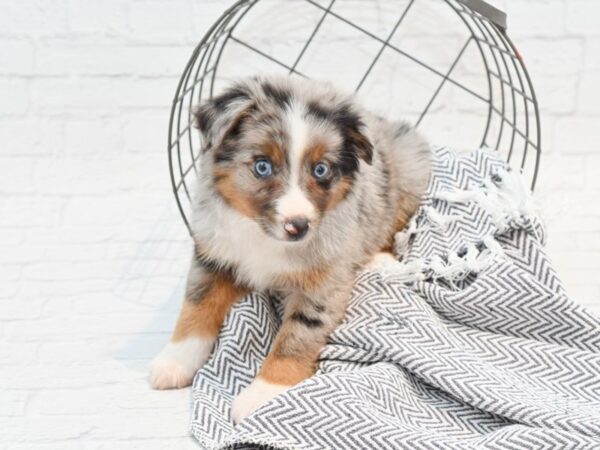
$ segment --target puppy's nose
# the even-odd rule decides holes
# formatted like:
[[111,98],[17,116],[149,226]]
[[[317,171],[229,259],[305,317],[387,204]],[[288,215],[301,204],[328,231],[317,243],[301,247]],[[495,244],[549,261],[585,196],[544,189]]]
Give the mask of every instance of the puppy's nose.
[[292,217],[294,218],[287,219],[284,223],[284,228],[288,235],[294,240],[298,240],[302,238],[307,232],[309,228],[310,224],[309,220],[305,217]]

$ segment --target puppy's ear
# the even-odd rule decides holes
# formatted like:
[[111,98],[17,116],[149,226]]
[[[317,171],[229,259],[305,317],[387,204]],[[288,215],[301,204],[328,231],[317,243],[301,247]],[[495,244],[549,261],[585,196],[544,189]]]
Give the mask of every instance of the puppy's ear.
[[373,156],[373,146],[371,142],[360,129],[364,126],[361,124],[359,127],[350,129],[349,133],[350,141],[351,145],[355,148],[356,154],[368,164],[371,165]]
[[372,164],[373,152],[373,146],[371,142],[364,132],[365,124],[359,112],[354,109],[351,105],[346,104],[339,107],[333,114],[333,119],[341,131],[344,138],[344,144],[350,151],[353,156],[363,160],[370,165]]
[[212,145],[221,143],[227,136],[238,131],[242,121],[251,105],[251,101],[249,93],[240,86],[234,86],[221,94],[202,104],[194,110],[193,114],[194,118],[194,126],[200,131],[203,138],[203,152],[214,146]]

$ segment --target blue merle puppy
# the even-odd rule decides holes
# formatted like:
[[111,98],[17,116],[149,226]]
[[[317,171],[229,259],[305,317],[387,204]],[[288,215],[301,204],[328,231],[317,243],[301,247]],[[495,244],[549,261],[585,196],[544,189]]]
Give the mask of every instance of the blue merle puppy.
[[328,84],[291,78],[258,77],[240,81],[196,110],[195,119],[202,138],[198,185],[191,224],[195,245],[183,306],[171,340],[152,363],[150,383],[156,389],[179,388],[190,384],[195,373],[208,359],[225,316],[236,302],[253,290],[275,292],[285,296],[285,311],[282,324],[270,352],[253,382],[239,394],[232,406],[232,418],[237,423],[274,396],[309,377],[315,372],[317,357],[332,331],[342,320],[355,276],[374,260],[389,259],[395,233],[403,229],[417,208],[430,179],[431,155],[429,144],[407,123],[387,121],[364,110],[352,96],[341,93]]

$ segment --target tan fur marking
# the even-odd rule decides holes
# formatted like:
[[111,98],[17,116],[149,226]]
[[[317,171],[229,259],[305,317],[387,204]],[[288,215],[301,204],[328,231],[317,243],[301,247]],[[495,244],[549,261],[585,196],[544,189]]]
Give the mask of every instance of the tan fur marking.
[[224,319],[233,303],[245,296],[250,290],[236,286],[230,276],[225,274],[217,273],[212,275],[207,281],[208,285],[203,298],[196,302],[184,301],[180,314],[172,339],[173,343],[179,341],[191,336],[200,337],[217,337]]
[[396,217],[392,231],[385,244],[379,251],[384,252],[394,253],[395,234],[403,230],[418,207],[419,199],[414,199],[416,197],[407,195],[403,199],[398,206]]
[[281,274],[277,277],[276,284],[281,285],[282,288],[292,288],[301,289],[305,291],[310,291],[318,288],[326,281],[331,269],[327,267],[317,267],[304,271],[290,272]]
[[380,248],[378,252],[383,253],[389,253],[394,254],[394,237],[393,233],[391,237],[388,241],[382,248]]
[[327,203],[326,210],[330,210],[334,208],[344,199],[345,199],[352,186],[352,182],[350,178],[346,177],[342,177],[338,182],[332,189]]
[[314,374],[316,370],[316,355],[292,357],[278,357],[271,352],[263,363],[259,376],[270,383],[285,385],[294,385],[308,378]]
[[361,151],[362,154],[361,157],[370,164],[372,160],[372,144],[366,136],[360,132],[355,130],[350,130],[349,134],[352,139]]
[[305,150],[304,155],[304,159],[308,161],[311,166],[322,160],[327,151],[327,147],[324,143],[320,142],[316,142]]
[[254,200],[247,197],[244,192],[240,191],[234,183],[232,175],[232,170],[225,168],[221,168],[216,170],[215,171],[215,188],[226,201],[229,205],[247,217],[257,217],[259,214],[259,209]]
[[269,158],[276,166],[281,167],[283,164],[283,153],[279,145],[273,140],[269,140],[262,145],[262,150],[263,154]]
[[328,189],[321,187],[314,179],[310,179],[307,184],[307,189],[309,197],[317,206],[319,210],[323,213],[335,208],[341,201],[345,199],[352,186],[352,180],[347,177],[343,177],[336,182]]

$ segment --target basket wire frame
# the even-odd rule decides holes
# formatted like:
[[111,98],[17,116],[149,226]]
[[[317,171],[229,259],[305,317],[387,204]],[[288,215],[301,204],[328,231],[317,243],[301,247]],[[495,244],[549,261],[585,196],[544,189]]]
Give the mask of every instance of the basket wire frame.
[[[309,74],[303,73],[297,68],[320,30],[326,18],[338,20],[358,31],[367,39],[373,39],[380,47],[355,88],[356,93],[361,89],[385,51],[392,51],[438,77],[439,81],[415,123],[418,128],[445,85],[450,85],[486,105],[486,120],[481,140],[477,144],[504,151],[508,162],[523,170],[531,157],[531,190],[535,186],[539,169],[541,137],[538,105],[532,83],[521,56],[506,33],[506,15],[481,0],[440,0],[454,11],[468,30],[468,37],[447,69],[442,71],[417,56],[394,45],[392,40],[411,9],[419,0],[409,0],[385,39],[332,10],[337,0],[331,0],[322,4],[314,0],[302,0],[320,10],[321,15],[300,51],[291,64],[286,63],[233,33],[246,14],[261,0],[239,0],[223,13],[207,32],[195,49],[182,74],[173,100],[169,126],[168,151],[172,186],[180,213],[190,233],[189,218],[192,199],[191,188],[197,175],[197,161],[200,149],[195,143],[192,115],[194,106],[214,95],[215,82],[224,50],[231,41],[255,54],[257,58],[263,58],[285,70],[289,74],[309,79]],[[467,85],[452,73],[470,45],[475,45],[483,63],[488,95],[483,95]],[[493,131],[492,122],[499,123]]]

